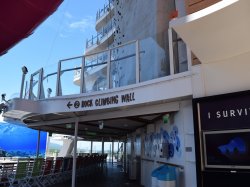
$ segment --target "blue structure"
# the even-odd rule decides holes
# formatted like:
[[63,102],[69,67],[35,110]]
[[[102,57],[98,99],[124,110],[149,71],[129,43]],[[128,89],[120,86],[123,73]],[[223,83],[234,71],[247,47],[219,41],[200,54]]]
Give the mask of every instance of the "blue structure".
[[[36,155],[38,136],[38,131],[36,130],[31,129],[24,126],[11,124],[7,123],[0,123],[0,149],[4,152],[5,156],[14,157],[35,157]],[[40,156],[44,157],[46,149],[46,145],[47,133],[45,132],[41,132],[40,137],[40,147],[39,156]]]

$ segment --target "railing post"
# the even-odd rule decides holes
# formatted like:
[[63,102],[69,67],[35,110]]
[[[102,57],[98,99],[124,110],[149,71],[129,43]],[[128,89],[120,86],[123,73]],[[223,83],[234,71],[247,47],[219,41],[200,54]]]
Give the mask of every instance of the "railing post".
[[84,77],[85,63],[85,56],[83,56],[82,59],[81,73],[80,76],[80,93],[85,93],[86,91],[85,82]]
[[93,150],[93,141],[91,141],[91,145],[90,154],[92,154]]
[[111,50],[108,50],[107,65],[107,88],[110,89],[111,88],[110,79],[110,75],[111,61]]
[[72,177],[72,187],[75,187],[76,181],[76,168],[77,152],[77,146],[78,134],[78,130],[79,118],[76,118],[75,121],[75,125],[74,140],[74,145],[73,158],[73,162]]
[[42,86],[44,85],[42,84],[43,78],[43,68],[41,68],[39,72],[39,76],[38,89],[38,99],[41,99]]
[[172,32],[172,28],[169,28],[168,31],[169,45],[169,53],[170,67],[170,75],[173,75],[174,73],[174,65],[173,50],[173,39]]
[[102,154],[104,154],[104,139],[102,137]]
[[41,132],[42,131],[38,130],[38,134],[37,143],[36,158],[38,158],[40,153],[40,138]]
[[31,75],[30,80],[29,92],[29,96],[28,99],[31,99],[33,88],[33,75]]
[[114,160],[113,162],[114,152],[114,141],[112,139],[112,151],[111,155],[112,157],[112,161],[111,159],[112,165],[113,165]]
[[58,64],[57,76],[56,89],[56,96],[61,96],[62,92],[61,94],[61,82],[60,78],[61,70],[61,61],[59,61]]
[[20,96],[21,100],[23,97],[23,91],[24,87],[25,77],[28,72],[28,70],[24,65],[22,68],[23,75],[22,73],[22,80],[21,85]]
[[137,40],[136,43],[136,83],[139,83],[140,81],[140,51],[139,40]]

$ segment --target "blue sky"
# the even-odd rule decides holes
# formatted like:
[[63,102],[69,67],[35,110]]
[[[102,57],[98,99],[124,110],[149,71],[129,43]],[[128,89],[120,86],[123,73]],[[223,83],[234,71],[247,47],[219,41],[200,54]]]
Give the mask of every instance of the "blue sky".
[[56,68],[59,60],[72,57],[83,55],[85,48],[86,39],[96,34],[95,27],[96,12],[104,6],[109,1],[105,0],[64,0],[58,10],[53,14],[35,30],[33,34],[20,42],[7,52],[8,53],[0,57],[0,73],[1,77],[0,88],[0,94],[6,93],[6,100],[19,95],[20,90],[22,73],[21,69],[24,65],[28,68],[29,72],[26,78],[26,80],[30,78],[30,74],[43,67],[48,68]]

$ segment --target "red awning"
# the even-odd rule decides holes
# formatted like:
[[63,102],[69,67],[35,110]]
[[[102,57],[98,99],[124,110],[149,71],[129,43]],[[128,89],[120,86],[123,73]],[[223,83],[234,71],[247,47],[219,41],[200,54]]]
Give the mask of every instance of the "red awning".
[[38,25],[42,23],[45,19],[53,13],[62,2],[64,0],[1,0],[0,3],[0,56],[7,52],[7,50],[11,48],[21,40],[29,36]]

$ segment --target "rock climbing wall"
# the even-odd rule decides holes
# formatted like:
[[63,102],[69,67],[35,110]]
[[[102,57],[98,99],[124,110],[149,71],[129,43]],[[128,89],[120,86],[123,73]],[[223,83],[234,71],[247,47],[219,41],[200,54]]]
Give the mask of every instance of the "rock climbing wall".
[[[169,65],[168,34],[167,32],[168,28],[169,14],[174,8],[174,0],[114,0],[114,4],[115,8],[113,22],[115,27],[113,48],[114,47],[121,45],[133,40],[140,40],[140,58],[141,62],[140,67],[141,71],[139,80],[144,81],[169,75]],[[124,85],[135,83],[135,75],[133,74],[135,67],[134,58],[130,58],[125,62],[118,61],[111,67],[113,74],[113,87],[118,87]],[[114,59],[126,58],[126,56],[135,54],[135,46],[132,45],[112,53]]]

